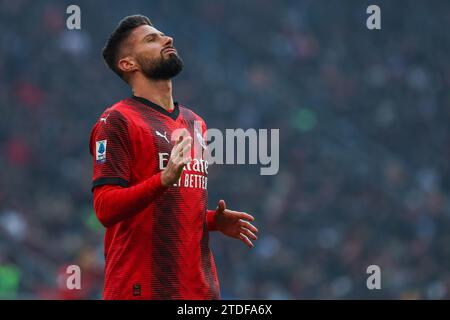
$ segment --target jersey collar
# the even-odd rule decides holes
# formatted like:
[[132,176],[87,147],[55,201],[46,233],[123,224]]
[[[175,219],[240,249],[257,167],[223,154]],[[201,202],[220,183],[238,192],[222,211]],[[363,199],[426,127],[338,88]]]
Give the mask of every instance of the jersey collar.
[[133,94],[132,99],[133,99],[144,104],[144,105],[148,106],[157,111],[169,117],[174,120],[176,120],[179,114],[179,109],[178,102],[174,102],[174,109],[172,112],[168,112],[167,110],[160,106],[142,97],[134,96]]

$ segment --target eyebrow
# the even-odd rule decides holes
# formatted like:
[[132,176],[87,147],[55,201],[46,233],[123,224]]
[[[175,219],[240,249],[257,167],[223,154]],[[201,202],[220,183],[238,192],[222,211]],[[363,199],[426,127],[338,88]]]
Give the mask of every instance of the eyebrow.
[[152,37],[159,34],[161,36],[166,36],[161,32],[157,33],[151,33],[146,35],[143,39],[144,41],[151,37]]

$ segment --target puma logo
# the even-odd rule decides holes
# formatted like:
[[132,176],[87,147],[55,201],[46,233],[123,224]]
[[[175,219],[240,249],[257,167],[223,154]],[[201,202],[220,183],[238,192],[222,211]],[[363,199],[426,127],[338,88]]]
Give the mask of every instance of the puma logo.
[[165,139],[167,142],[168,143],[170,143],[166,135],[166,131],[165,130],[164,135],[157,130],[155,130],[156,135],[161,137]]
[[110,115],[111,114],[107,114],[107,116],[106,117],[102,117],[100,118],[100,122],[102,122],[103,121],[106,125],[107,121],[107,120]]

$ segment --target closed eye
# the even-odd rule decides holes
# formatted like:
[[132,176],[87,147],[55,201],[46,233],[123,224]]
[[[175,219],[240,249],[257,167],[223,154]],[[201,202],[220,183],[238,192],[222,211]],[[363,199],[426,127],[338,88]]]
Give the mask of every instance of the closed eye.
[[162,33],[156,34],[157,33],[153,33],[148,35],[144,38],[145,41],[150,42],[151,42],[155,40],[157,36],[163,37],[166,36]]

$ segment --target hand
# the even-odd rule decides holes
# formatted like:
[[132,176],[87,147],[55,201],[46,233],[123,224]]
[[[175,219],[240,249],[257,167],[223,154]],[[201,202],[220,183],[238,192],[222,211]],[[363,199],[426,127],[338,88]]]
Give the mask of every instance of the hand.
[[254,245],[250,239],[254,240],[258,239],[255,233],[259,230],[248,221],[254,221],[254,217],[246,213],[234,211],[226,209],[226,205],[224,200],[220,200],[216,209],[215,219],[215,223],[217,230],[221,231],[225,235],[238,239],[242,241],[251,249]]
[[171,186],[178,181],[181,175],[186,164],[190,163],[191,159],[191,151],[192,139],[190,136],[180,137],[177,143],[173,148],[166,168],[162,171],[161,176],[161,182],[163,186],[167,187]]

